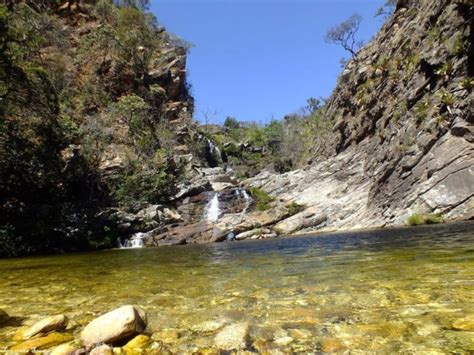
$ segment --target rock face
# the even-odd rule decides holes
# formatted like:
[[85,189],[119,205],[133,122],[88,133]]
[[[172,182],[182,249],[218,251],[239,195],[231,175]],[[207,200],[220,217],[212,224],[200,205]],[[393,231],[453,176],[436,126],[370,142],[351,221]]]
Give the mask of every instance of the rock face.
[[99,317],[94,320],[85,327],[81,334],[81,341],[84,346],[89,347],[102,343],[108,344],[112,344],[118,341],[124,340],[145,330],[147,322],[145,313],[140,309],[138,309],[130,305],[127,305],[114,310]]
[[[373,41],[363,48],[354,60],[347,65],[328,104],[326,119],[334,121],[334,128],[321,145],[315,147],[315,154],[318,158],[310,167],[281,175],[265,172],[247,181],[246,185],[260,187],[279,198],[304,204],[318,214],[327,216],[324,229],[345,229],[404,224],[408,216],[414,213],[440,213],[447,219],[468,219],[474,217],[474,186],[473,93],[472,88],[473,62],[471,33],[473,6],[464,1],[433,0],[414,2],[399,2],[397,9]],[[317,228],[309,227],[302,230],[310,231]]]
[[23,333],[25,339],[28,339],[38,334],[44,334],[53,331],[58,331],[66,328],[68,321],[67,317],[63,315],[55,315],[57,316],[52,316],[41,320],[30,327]]

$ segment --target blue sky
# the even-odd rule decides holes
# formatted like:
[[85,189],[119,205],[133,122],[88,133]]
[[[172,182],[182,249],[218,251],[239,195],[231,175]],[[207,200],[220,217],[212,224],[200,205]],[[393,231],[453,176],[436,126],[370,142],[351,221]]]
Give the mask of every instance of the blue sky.
[[339,59],[348,55],[337,46],[325,43],[324,35],[329,28],[340,23],[357,11],[363,18],[358,39],[368,41],[382,25],[382,19],[373,17],[376,10],[384,4],[383,0],[152,0],[151,10],[157,17],[159,23],[182,38],[194,44],[188,59],[188,81],[192,84],[196,105],[195,118],[202,122],[206,112],[210,123],[221,123],[229,115],[243,121],[267,122],[273,118],[279,119],[303,106],[309,97],[329,97],[341,70]]

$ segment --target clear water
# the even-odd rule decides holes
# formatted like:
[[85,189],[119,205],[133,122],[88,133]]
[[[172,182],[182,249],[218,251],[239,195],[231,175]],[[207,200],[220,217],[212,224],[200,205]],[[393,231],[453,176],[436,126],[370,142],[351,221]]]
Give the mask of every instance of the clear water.
[[359,352],[469,352],[474,350],[474,332],[453,329],[452,323],[461,318],[474,323],[474,223],[455,225],[366,232],[194,246],[117,250],[84,254],[4,260],[0,260],[0,307],[16,318],[16,323],[0,329],[0,344],[7,346],[15,344],[12,338],[18,326],[48,315],[64,313],[71,319],[70,330],[78,339],[82,327],[99,314],[125,304],[141,305],[147,312],[149,321],[147,332],[166,349],[174,353],[189,353],[213,347],[215,332],[204,329],[203,322],[214,321],[218,324],[230,324],[242,321],[249,322],[253,351],[268,352],[315,352],[328,349]]

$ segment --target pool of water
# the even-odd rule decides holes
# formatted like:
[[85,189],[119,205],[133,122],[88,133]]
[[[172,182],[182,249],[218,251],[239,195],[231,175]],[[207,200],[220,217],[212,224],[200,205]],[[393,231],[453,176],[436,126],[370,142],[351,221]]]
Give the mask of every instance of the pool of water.
[[146,310],[149,322],[147,333],[164,348],[173,353],[191,353],[204,349],[213,348],[216,329],[209,329],[209,324],[220,325],[245,322],[249,324],[250,350],[264,352],[299,352],[341,350],[388,352],[467,352],[474,349],[474,332],[455,328],[452,324],[461,318],[474,323],[474,223],[351,233],[193,246],[124,250],[42,257],[0,260],[0,307],[17,320],[0,329],[0,345],[7,346],[15,344],[12,339],[17,327],[45,316],[62,313],[71,318],[69,330],[78,340],[81,329],[91,320],[103,313],[125,304],[139,305]]

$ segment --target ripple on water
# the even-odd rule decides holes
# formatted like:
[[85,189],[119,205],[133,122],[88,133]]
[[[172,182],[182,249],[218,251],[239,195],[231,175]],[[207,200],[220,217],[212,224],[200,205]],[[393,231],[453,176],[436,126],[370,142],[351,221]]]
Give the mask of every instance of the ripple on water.
[[214,245],[135,250],[122,250],[62,256],[0,260],[0,307],[21,321],[0,328],[0,344],[13,345],[12,338],[21,324],[28,324],[44,316],[65,313],[71,320],[69,331],[77,338],[82,328],[99,314],[125,304],[140,304],[148,313],[149,325],[147,331],[154,342],[175,353],[184,353],[213,348],[216,334],[226,326],[248,322],[253,350],[289,352],[367,350],[382,352],[465,352],[473,349],[474,279],[474,236],[472,224],[356,233],[345,233],[329,236],[286,238],[256,242],[244,242]]

